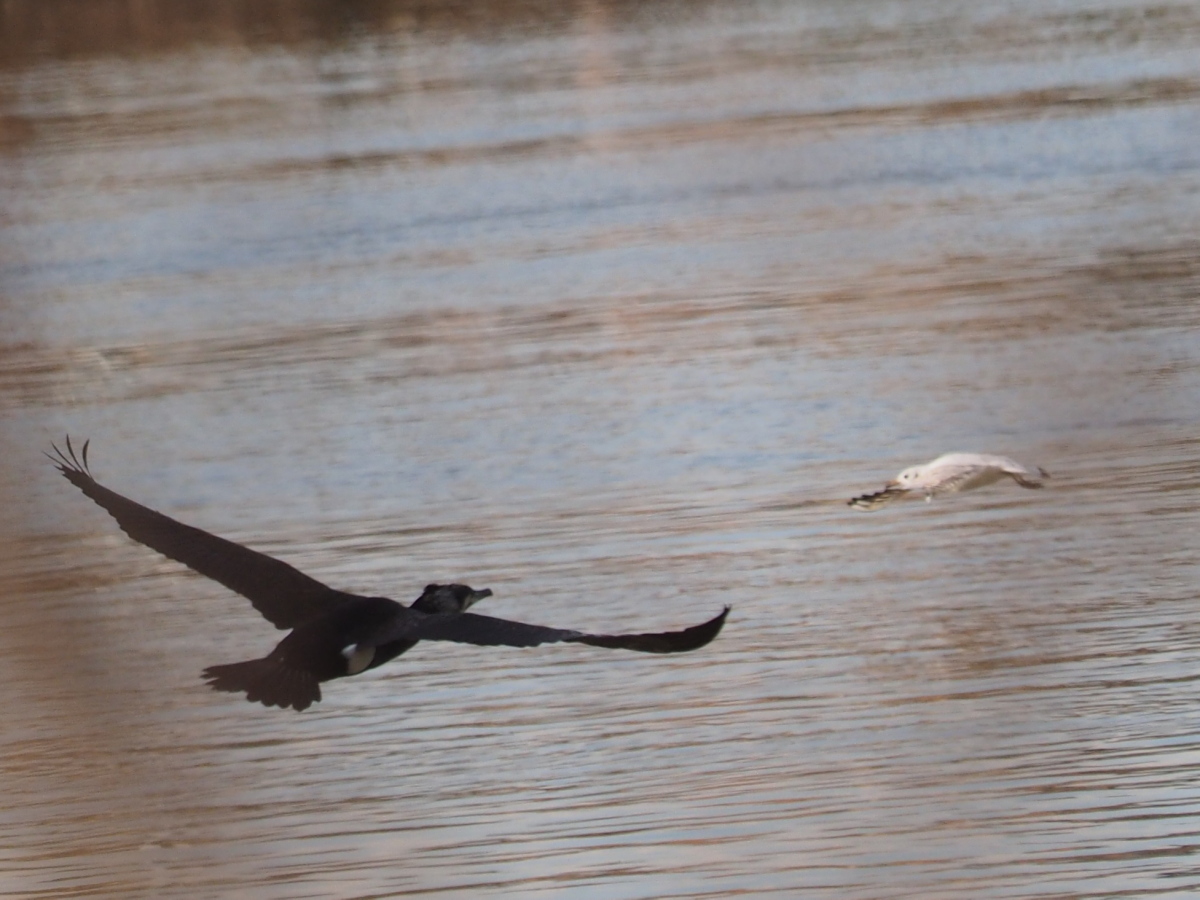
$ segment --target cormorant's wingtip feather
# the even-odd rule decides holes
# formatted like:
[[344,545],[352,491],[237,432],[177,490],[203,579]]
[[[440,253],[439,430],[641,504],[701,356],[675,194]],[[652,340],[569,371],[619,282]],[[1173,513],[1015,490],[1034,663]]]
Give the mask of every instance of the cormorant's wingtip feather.
[[711,635],[708,639],[702,646],[712,642],[722,631],[728,616],[733,606],[726,604],[719,614],[708,622],[696,627],[696,631],[707,631],[711,630]]
[[614,649],[624,649],[650,653],[679,653],[697,650],[713,642],[722,630],[732,606],[726,605],[718,615],[707,621],[676,632],[602,636],[586,635],[573,639],[577,642]]
[[70,457],[56,444],[52,444],[53,453],[44,453],[65,477],[69,472],[74,471],[76,467],[72,463]]
[[91,479],[90,467],[88,460],[88,451],[90,444],[90,439],[85,441],[78,455],[75,451],[68,433],[65,437],[66,452],[55,443],[51,443],[53,453],[42,451],[58,468],[62,474],[69,477],[70,473],[81,474]]
[[694,627],[698,629],[703,628],[716,626],[718,628],[722,627],[732,607],[731,605],[725,605],[719,614],[706,622]]
[[694,627],[696,631],[706,631],[711,630],[712,634],[707,643],[715,639],[720,633],[723,628],[727,618],[732,609],[732,605],[727,604],[717,616],[705,623]]

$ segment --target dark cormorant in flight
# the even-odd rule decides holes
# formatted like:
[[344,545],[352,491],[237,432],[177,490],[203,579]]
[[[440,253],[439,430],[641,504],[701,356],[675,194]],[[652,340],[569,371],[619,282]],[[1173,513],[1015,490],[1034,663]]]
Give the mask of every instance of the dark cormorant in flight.
[[730,608],[705,623],[675,632],[614,635],[598,635],[529,624],[464,612],[468,607],[493,592],[456,584],[427,586],[421,596],[408,607],[386,598],[361,596],[332,589],[279,560],[175,520],[128,499],[98,484],[89,472],[86,441],[78,458],[67,438],[65,455],[56,445],[50,457],[63,475],[115,519],[122,530],[135,540],[246,597],[269,622],[291,632],[265,658],[206,668],[203,674],[213,689],[237,693],[245,691],[248,701],[302,710],[321,699],[320,682],[357,674],[390,661],[423,640],[440,640],[480,645],[528,647],[557,641],[654,653],[685,652],[703,647],[718,635]]

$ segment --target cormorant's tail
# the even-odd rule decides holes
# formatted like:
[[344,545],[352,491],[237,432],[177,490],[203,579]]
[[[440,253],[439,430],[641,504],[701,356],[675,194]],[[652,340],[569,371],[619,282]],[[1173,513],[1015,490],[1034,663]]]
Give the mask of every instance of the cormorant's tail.
[[209,686],[216,690],[234,693],[245,692],[247,701],[260,702],[265,706],[275,706],[303,710],[321,699],[319,683],[311,673],[291,668],[280,662],[267,657],[238,663],[211,666],[205,669],[203,674]]

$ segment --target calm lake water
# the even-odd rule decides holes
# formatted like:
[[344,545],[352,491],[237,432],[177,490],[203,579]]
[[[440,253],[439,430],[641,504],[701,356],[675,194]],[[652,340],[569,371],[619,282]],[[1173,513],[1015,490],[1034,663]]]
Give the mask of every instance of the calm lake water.
[[[253,3],[13,2],[0,5],[0,666],[0,893],[7,897],[235,898],[532,897],[608,900],[729,897],[938,898],[1196,897],[1200,880],[1200,6],[1113,0],[706,2]],[[410,600],[431,580],[492,587],[489,614],[604,631],[682,627],[734,606],[722,637],[695,654],[661,658],[566,645],[525,651],[425,644],[381,670],[328,685],[323,703],[297,715],[205,689],[202,667],[266,654],[280,635],[240,598],[131,542],[40,455],[66,433],[91,441],[92,470],[104,484],[178,518],[279,556],[335,586]],[[1040,493],[1011,485],[860,514],[844,501],[949,449],[1005,453],[1053,474]]]

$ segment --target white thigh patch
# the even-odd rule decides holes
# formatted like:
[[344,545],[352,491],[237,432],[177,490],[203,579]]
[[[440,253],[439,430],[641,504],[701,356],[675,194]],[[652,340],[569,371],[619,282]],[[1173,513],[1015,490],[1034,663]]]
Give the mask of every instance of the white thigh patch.
[[375,653],[375,648],[371,646],[361,647],[356,644],[350,644],[343,648],[341,653],[347,660],[347,675],[355,675],[365,670],[373,660]]

